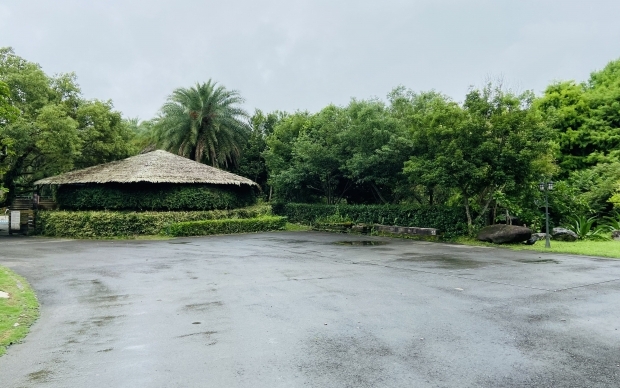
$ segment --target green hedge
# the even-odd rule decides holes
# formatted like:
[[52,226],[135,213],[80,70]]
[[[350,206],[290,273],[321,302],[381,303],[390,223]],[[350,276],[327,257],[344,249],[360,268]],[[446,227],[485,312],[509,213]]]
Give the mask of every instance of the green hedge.
[[270,216],[262,216],[262,217],[246,219],[226,219],[186,222],[182,222],[170,225],[169,234],[173,236],[196,236],[218,234],[242,233],[281,230],[285,229],[286,221],[286,217]]
[[232,185],[224,186],[202,185],[181,185],[138,183],[126,184],[82,185],[63,185],[59,187],[55,197],[60,209],[73,210],[163,210],[171,211],[188,210],[200,210],[231,209],[249,206],[256,202],[256,194],[252,188]]
[[355,223],[376,224],[436,228],[446,237],[461,235],[467,234],[467,220],[465,212],[461,207],[433,206],[422,207],[395,205],[333,205],[311,204],[289,203],[285,204],[273,204],[273,210],[274,214],[286,216],[290,222],[310,225],[322,220],[343,221],[350,221]]
[[241,218],[253,218],[271,214],[271,208],[267,205],[258,205],[253,207],[231,210],[200,211],[180,212],[125,212],[103,211],[39,211],[36,215],[36,234],[54,237],[87,238],[110,237],[122,237],[140,235],[153,235],[166,233],[171,224],[181,222],[220,219]]

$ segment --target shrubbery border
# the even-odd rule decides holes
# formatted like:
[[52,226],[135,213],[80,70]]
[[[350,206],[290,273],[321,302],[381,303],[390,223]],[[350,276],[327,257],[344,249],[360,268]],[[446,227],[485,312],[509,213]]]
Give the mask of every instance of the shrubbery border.
[[53,237],[86,238],[126,237],[140,235],[150,235],[165,234],[171,225],[179,222],[198,221],[218,219],[245,218],[253,218],[271,214],[271,207],[267,205],[257,205],[252,207],[230,210],[197,211],[179,212],[134,212],[112,211],[37,211],[35,234]]
[[172,224],[169,230],[169,234],[176,237],[187,236],[197,236],[219,234],[244,233],[283,230],[286,224],[286,217],[274,216],[263,216],[259,217],[246,219],[225,219],[198,221],[183,222]]
[[452,237],[460,235],[466,235],[468,230],[466,215],[462,207],[436,206],[421,207],[401,205],[335,205],[288,203],[278,203],[272,205],[273,213],[277,215],[286,216],[290,222],[308,225],[312,225],[319,221],[343,222],[348,221],[355,223],[393,225],[412,227],[437,228],[444,237]]

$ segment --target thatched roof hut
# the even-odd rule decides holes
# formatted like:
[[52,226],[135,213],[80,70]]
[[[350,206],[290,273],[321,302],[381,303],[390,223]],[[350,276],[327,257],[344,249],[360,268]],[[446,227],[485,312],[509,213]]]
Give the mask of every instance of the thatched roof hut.
[[149,183],[202,184],[248,186],[259,186],[249,179],[161,150],[151,152],[108,163],[90,167],[39,180],[33,184],[38,185],[96,184],[114,183]]
[[52,185],[57,187],[54,191],[57,204],[62,209],[85,210],[204,210],[237,208],[250,205],[256,202],[256,195],[260,189],[259,185],[249,179],[160,150],[157,150],[122,160],[94,166],[35,181],[36,186]]

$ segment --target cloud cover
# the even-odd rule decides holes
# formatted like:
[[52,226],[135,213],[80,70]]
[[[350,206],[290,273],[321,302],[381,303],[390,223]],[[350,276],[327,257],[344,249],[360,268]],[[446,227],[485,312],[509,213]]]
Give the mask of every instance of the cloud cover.
[[345,104],[352,98],[384,97],[394,86],[403,85],[417,91],[435,89],[460,101],[470,85],[481,85],[489,78],[501,77],[509,86],[541,92],[550,81],[564,79],[585,80],[591,72],[620,57],[620,2],[613,0],[574,1],[530,0],[511,1],[489,0],[293,0],[163,1],[9,0],[0,6],[0,46],[12,46],[18,55],[40,64],[48,74],[75,71],[83,91],[88,98],[109,99],[128,117],[152,118],[174,88],[185,87],[211,78],[228,88],[239,90],[249,110],[318,110],[330,103]]

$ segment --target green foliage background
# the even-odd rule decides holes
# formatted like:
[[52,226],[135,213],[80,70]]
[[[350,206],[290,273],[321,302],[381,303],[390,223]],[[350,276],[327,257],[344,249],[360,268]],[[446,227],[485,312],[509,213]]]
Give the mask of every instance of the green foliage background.
[[[539,97],[531,91],[516,93],[495,82],[470,89],[461,102],[435,91],[417,92],[398,85],[383,99],[353,99],[345,106],[328,105],[317,112],[256,112],[251,118],[241,107],[242,95],[210,81],[174,91],[157,116],[149,120],[124,119],[110,101],[85,100],[73,72],[49,76],[39,66],[16,55],[11,48],[0,48],[0,206],[8,204],[15,195],[32,193],[32,182],[40,178],[164,147],[195,160],[221,166],[258,183],[266,200],[331,205],[388,205],[404,209],[379,212],[377,217],[355,211],[355,217],[381,222],[376,217],[403,221],[412,209],[445,209],[449,223],[438,216],[419,216],[414,225],[443,224],[438,229],[460,231],[461,219],[450,216],[453,208],[463,208],[470,235],[477,226],[502,221],[506,212],[540,231],[545,199],[536,186],[543,179],[557,182],[549,198],[552,225],[563,225],[574,216],[608,218],[620,209],[620,59],[609,62],[603,69],[594,71],[586,81],[555,81]],[[119,188],[89,189],[59,197],[62,207],[76,209],[210,209],[243,206],[252,202],[244,195],[235,198],[228,193],[215,190],[203,195],[193,189],[143,190],[135,195]]]

